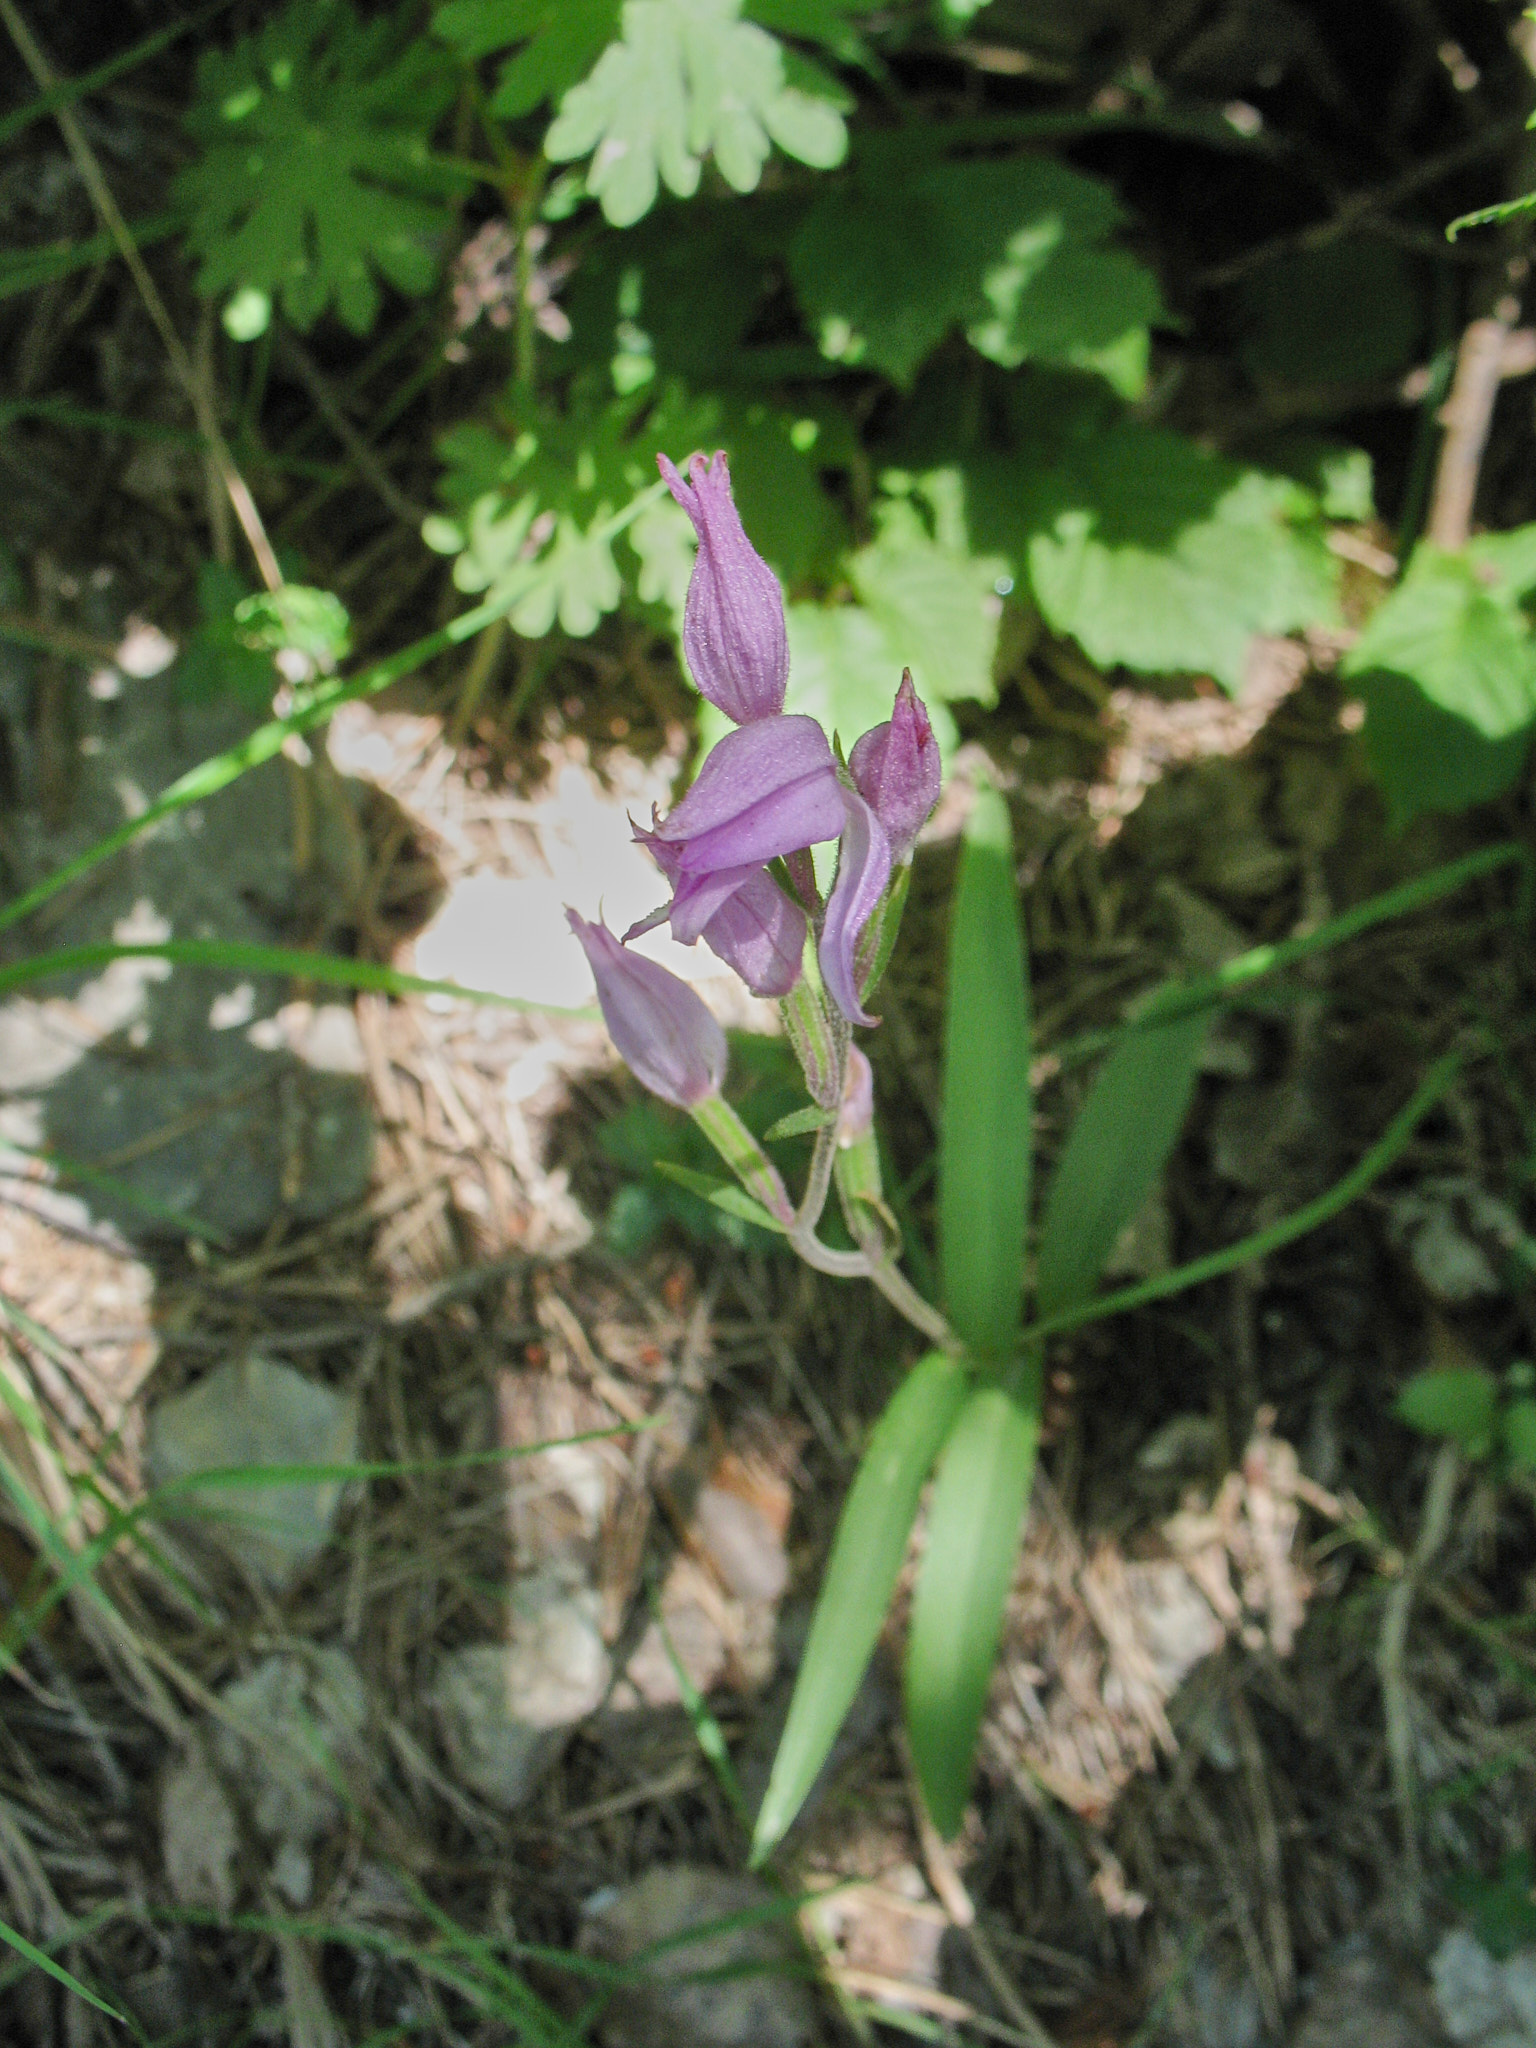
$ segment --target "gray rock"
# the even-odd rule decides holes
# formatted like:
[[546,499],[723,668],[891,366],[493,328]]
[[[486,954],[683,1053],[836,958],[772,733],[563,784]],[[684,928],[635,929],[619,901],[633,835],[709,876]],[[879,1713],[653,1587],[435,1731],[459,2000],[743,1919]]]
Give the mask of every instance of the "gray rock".
[[1291,2039],[1291,2048],[1446,2048],[1446,2041],[1423,1980],[1369,1936],[1356,1936],[1341,1944],[1318,1973],[1303,2017]]
[[[150,1474],[157,1486],[227,1467],[350,1463],[357,1456],[357,1402],[283,1364],[252,1354],[209,1372],[186,1392],[155,1404],[148,1420]],[[197,1520],[195,1526],[265,1584],[280,1590],[326,1545],[342,1498],[343,1481],[326,1477],[313,1483],[295,1481],[241,1488],[226,1485],[188,1488],[168,1503],[166,1512]]]
[[[256,1830],[273,1846],[307,1851],[342,1816],[337,1781],[367,1775],[367,1752],[363,1739],[367,1710],[363,1683],[349,1655],[335,1646],[315,1646],[301,1654],[273,1654],[224,1688],[219,1696],[227,1714],[213,1726],[211,1740],[216,1762],[243,1794]],[[296,1868],[290,1856],[283,1866],[290,1878]]]
[[[35,1141],[120,1183],[91,1185],[91,1208],[139,1237],[178,1232],[177,1214],[232,1236],[253,1235],[284,1211],[306,1221],[322,1217],[362,1195],[371,1167],[373,1133],[368,1099],[342,1032],[311,1019],[313,1062],[273,1024],[290,989],[285,979],[145,959],[58,977],[0,1005],[0,1107],[26,1108]],[[322,780],[331,797],[296,829],[290,764],[275,759],[162,822],[45,906],[21,942],[27,952],[166,938],[270,945],[287,943],[312,910],[347,900],[358,833],[341,814],[349,800],[334,775]],[[128,680],[116,701],[89,707],[100,728],[86,736],[70,820],[62,830],[46,830],[35,813],[19,812],[14,826],[25,880],[39,879],[123,824],[191,766],[241,741],[251,721],[228,707],[176,707],[165,680]],[[307,838],[311,854],[301,870],[295,848]]]
[[775,1895],[758,1881],[692,1865],[657,1866],[632,1883],[595,1894],[583,1907],[582,1951],[614,1964],[628,1964],[660,1942],[670,1945],[640,1968],[604,2015],[600,2031],[609,2048],[800,2048],[814,2027],[815,2009],[809,1989],[792,1974],[797,1959],[791,1918],[771,1916],[678,1942],[688,1930],[771,1908]]
[[1466,1929],[1453,1929],[1439,1944],[1431,1963],[1435,2003],[1449,2038],[1467,2048],[1536,2048],[1536,2032],[1529,2024],[1536,1985],[1529,1956],[1517,1956],[1500,1965]]
[[572,1587],[553,1574],[536,1574],[515,1583],[511,1597],[508,1643],[470,1646],[443,1660],[431,1697],[449,1762],[459,1780],[501,1811],[514,1811],[558,1758],[572,1726],[596,1709],[607,1690],[612,1667],[601,1635],[599,1596],[587,1587]]

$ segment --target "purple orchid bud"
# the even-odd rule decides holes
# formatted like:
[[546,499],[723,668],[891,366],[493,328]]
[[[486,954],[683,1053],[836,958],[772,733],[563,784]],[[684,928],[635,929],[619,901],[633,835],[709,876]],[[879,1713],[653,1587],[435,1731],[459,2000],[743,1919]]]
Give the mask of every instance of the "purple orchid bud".
[[761,868],[731,895],[704,927],[701,936],[714,953],[740,977],[755,996],[778,999],[788,994],[801,976],[807,925],[805,915]]
[[856,788],[878,815],[890,845],[893,860],[904,860],[939,798],[941,778],[940,754],[929,717],[913,686],[910,670],[905,670],[897,693],[892,718],[868,731],[854,744],[848,764]]
[[676,1107],[688,1109],[720,1091],[728,1059],[724,1033],[693,988],[657,963],[628,951],[601,921],[591,924],[567,907],[568,924],[584,949],[595,978],[602,1015],[619,1056],[646,1088]]
[[691,483],[685,483],[671,460],[658,454],[658,466],[671,494],[692,520],[700,544],[684,604],[683,646],[691,673],[700,692],[740,726],[777,714],[783,710],[788,672],[788,652],[783,596],[776,576],[749,543],[733,501],[726,457],[721,451],[710,461],[695,453],[688,466]]
[[708,756],[692,789],[665,819],[637,835],[675,886],[670,912],[673,936],[691,944],[723,905],[769,861],[839,835],[844,828],[844,794],[826,735],[816,720],[799,714],[762,719],[722,738]]
[[865,1013],[860,1000],[856,962],[857,940],[884,891],[890,874],[892,852],[880,821],[871,805],[855,792],[840,790],[846,813],[836,879],[827,908],[817,954],[824,983],[844,1016],[852,1023],[866,1026],[878,1021]]

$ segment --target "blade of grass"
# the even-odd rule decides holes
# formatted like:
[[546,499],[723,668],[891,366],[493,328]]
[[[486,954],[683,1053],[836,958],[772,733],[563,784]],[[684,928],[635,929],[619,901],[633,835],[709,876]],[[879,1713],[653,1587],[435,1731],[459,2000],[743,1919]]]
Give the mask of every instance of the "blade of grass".
[[[522,586],[504,588],[496,598],[464,613],[441,628],[350,678],[328,680],[301,693],[295,709],[287,716],[264,723],[235,746],[196,765],[162,791],[145,809],[0,909],[0,930],[11,926],[145,832],[187,806],[203,800],[278,753],[291,735],[302,735],[328,720],[340,704],[378,693],[511,611],[525,593]],[[657,483],[592,532],[605,540],[620,532],[664,493],[665,485]]]
[[175,965],[231,971],[285,975],[325,984],[397,995],[448,995],[457,999],[526,1012],[541,1012],[596,1019],[596,1008],[576,1010],[405,974],[377,963],[306,950],[211,940],[169,940],[122,945],[105,943],[58,949],[0,967],[0,995],[53,975],[80,972],[124,958],[162,958]]
[[129,2025],[127,2017],[88,1988],[69,1972],[4,1921],[0,1919],[0,1939],[15,1950],[35,1968],[39,1969],[92,2007],[120,2024]]
[[997,1383],[976,1387],[958,1418],[940,1459],[928,1512],[926,1543],[914,1594],[905,1670],[906,1718],[914,1763],[930,1814],[942,1837],[953,1838],[964,1819],[972,1757],[996,1654],[1004,1604],[1014,1574],[1022,1516],[1033,1473],[1038,1435],[1038,1404]]
[[752,1818],[721,1727],[684,1666],[666,1624],[654,1587],[651,1596],[652,1614],[678,1687],[680,1701],[692,1727],[698,1747],[737,1819],[749,1838],[752,1831]]
[[1006,1361],[1017,1349],[1030,1170],[1029,1016],[1027,970],[1008,811],[998,791],[979,787],[965,831],[951,917],[939,1165],[939,1236],[944,1308],[959,1336],[979,1359]]
[[1378,924],[1419,909],[1477,879],[1514,864],[1523,867],[1527,887],[1534,871],[1530,850],[1515,842],[1506,842],[1460,858],[1369,899],[1301,936],[1249,949],[1209,974],[1183,983],[1170,983],[1160,992],[1156,1009],[1112,1028],[1081,1034],[1047,1049],[1062,1067],[1113,1049],[1126,1035],[1162,1028],[1173,1021],[1237,999],[1249,985],[1366,932]]
[[156,31],[123,52],[75,78],[61,82],[22,107],[0,119],[0,147],[40,119],[91,94],[134,69],[185,36],[201,29],[228,9],[233,0],[212,0],[202,9]]
[[[25,292],[113,258],[118,252],[117,240],[109,231],[103,231],[93,236],[41,249],[14,251],[0,259],[0,299]],[[169,211],[153,215],[131,225],[130,231],[138,247],[152,246],[176,233],[186,224],[183,214]]]
[[[645,1430],[650,1422],[619,1422],[610,1427],[546,1443],[498,1447],[489,1450],[403,1460],[249,1465],[210,1468],[170,1480],[127,1507],[114,1510],[99,1533],[77,1551],[67,1546],[14,1473],[0,1447],[0,1478],[13,1493],[20,1486],[28,1519],[58,1573],[55,1583],[27,1607],[14,1609],[0,1630],[0,1670],[14,1660],[14,1653],[55,1605],[78,1586],[93,1586],[93,1574],[104,1557],[140,1524],[190,1495],[206,1491],[258,1489],[296,1484],[351,1483],[468,1470],[532,1456],[544,1451]],[[177,1510],[183,1516],[219,1512],[194,1505]]]
[[923,1485],[961,1407],[969,1382],[965,1366],[952,1356],[934,1350],[918,1360],[876,1424],[844,1506],[823,1581],[789,1711],[755,1828],[752,1862],[760,1866],[787,1830],[821,1769],[861,1683],[895,1587]]
[[1215,1278],[1274,1251],[1325,1223],[1365,1192],[1400,1155],[1427,1114],[1442,1099],[1463,1068],[1461,1055],[1449,1054],[1436,1061],[1410,1099],[1375,1144],[1335,1186],[1288,1216],[1232,1245],[1148,1280],[1065,1308],[1034,1323],[1024,1334],[1024,1342],[1032,1343],[1089,1322],[1125,1312]]

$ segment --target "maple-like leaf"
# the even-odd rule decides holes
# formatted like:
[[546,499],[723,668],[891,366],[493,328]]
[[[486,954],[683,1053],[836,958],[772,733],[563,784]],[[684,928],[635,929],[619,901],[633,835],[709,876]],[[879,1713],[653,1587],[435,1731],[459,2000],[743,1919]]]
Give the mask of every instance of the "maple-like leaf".
[[380,277],[409,294],[432,288],[448,217],[441,199],[458,186],[458,174],[433,162],[427,140],[452,91],[451,62],[388,16],[362,24],[345,0],[298,0],[230,51],[209,50],[199,63],[198,95],[186,121],[202,152],[179,176],[178,191],[191,212],[187,241],[200,260],[198,287],[208,297],[250,290],[278,299],[293,325],[306,330],[330,305],[355,333],[370,330],[381,304]]
[[621,37],[604,50],[591,74],[565,94],[544,146],[551,159],[564,162],[592,154],[585,183],[612,225],[629,226],[650,210],[662,181],[676,196],[688,198],[698,189],[703,159],[711,156],[725,181],[738,193],[755,189],[771,146],[819,169],[840,163],[848,144],[839,89],[802,60],[796,76],[818,82],[814,92],[788,82],[783,48],[772,34],[741,16],[741,0],[623,0]]

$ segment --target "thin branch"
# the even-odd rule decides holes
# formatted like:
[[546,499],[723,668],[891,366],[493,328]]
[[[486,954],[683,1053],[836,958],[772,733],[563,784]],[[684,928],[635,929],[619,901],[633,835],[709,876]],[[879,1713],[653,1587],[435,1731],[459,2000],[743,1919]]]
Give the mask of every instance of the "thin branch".
[[1513,299],[1502,300],[1492,317],[1471,321],[1462,337],[1450,394],[1438,417],[1446,430],[1435,480],[1428,523],[1428,539],[1445,550],[1461,549],[1468,538],[1482,461],[1499,386],[1510,367],[1512,329],[1518,309]]
[[[54,108],[54,116],[99,217],[115,243],[164,346],[174,372],[192,404],[199,426],[267,589],[277,590],[284,580],[255,502],[229,451],[209,397],[108,186],[99,163],[74,113],[62,103]],[[0,0],[0,17],[36,83],[46,94],[55,91],[60,83],[13,0]]]
[[1387,1599],[1378,1645],[1377,1666],[1382,1693],[1393,1792],[1406,1861],[1414,1889],[1408,1904],[1411,1915],[1419,1912],[1418,1890],[1422,1875],[1416,1820],[1416,1780],[1413,1731],[1405,1669],[1407,1631],[1413,1601],[1426,1570],[1448,1535],[1460,1466],[1459,1452],[1454,1444],[1442,1444],[1431,1471],[1422,1521],[1411,1558]]
[[1385,184],[1343,197],[1327,219],[1300,230],[1278,235],[1200,273],[1195,282],[1202,290],[1231,284],[1254,269],[1287,254],[1316,250],[1363,228],[1421,190],[1430,188],[1451,174],[1516,140],[1524,132],[1525,121],[1522,115],[1480,131],[1453,148],[1417,166]]

